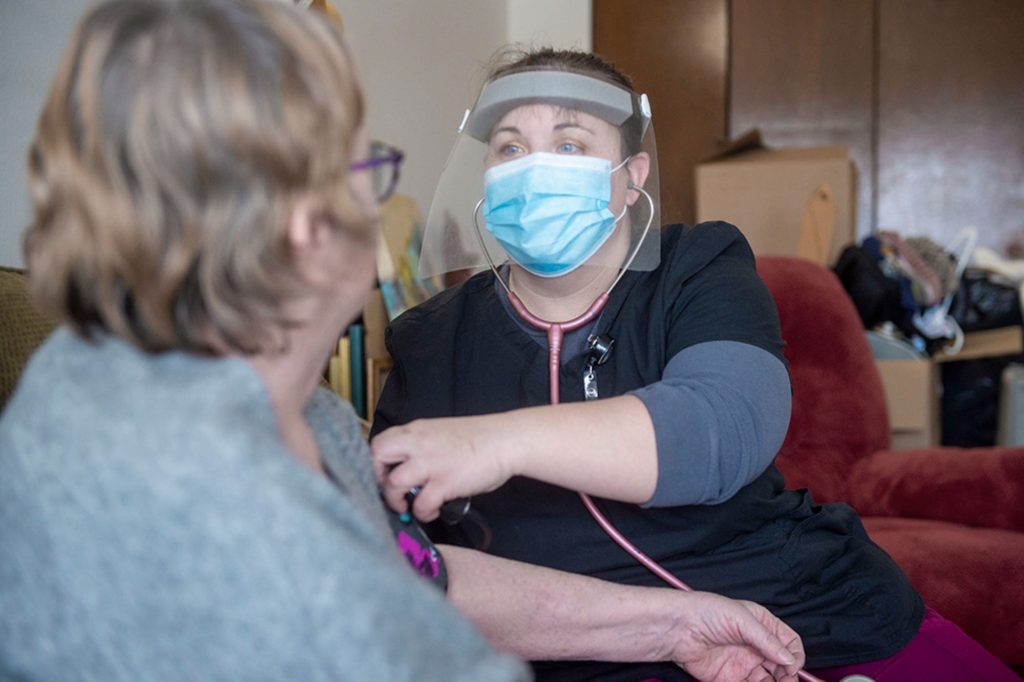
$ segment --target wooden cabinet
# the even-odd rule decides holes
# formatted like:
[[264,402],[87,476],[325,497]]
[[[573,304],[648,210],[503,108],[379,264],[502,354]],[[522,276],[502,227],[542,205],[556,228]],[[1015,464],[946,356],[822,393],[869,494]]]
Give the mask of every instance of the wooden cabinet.
[[652,94],[658,138],[666,218],[693,220],[693,167],[712,152],[717,142],[757,126],[771,147],[847,145],[858,171],[856,231],[861,238],[875,228],[927,236],[944,245],[967,224],[979,228],[979,243],[1006,254],[1014,243],[1024,250],[1024,2],[1013,0],[646,0],[641,4],[617,0],[594,0],[594,49],[633,74],[638,86]]

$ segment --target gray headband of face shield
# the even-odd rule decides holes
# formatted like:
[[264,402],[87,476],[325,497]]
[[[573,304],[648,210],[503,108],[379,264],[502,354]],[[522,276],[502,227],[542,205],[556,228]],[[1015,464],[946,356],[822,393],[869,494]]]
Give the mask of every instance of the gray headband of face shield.
[[466,114],[461,131],[476,139],[486,143],[494,127],[505,114],[515,108],[533,103],[553,104],[594,115],[618,127],[634,114],[638,114],[642,122],[641,134],[645,132],[651,116],[647,95],[635,96],[629,91],[597,78],[574,73],[541,70],[516,73],[501,77],[487,84],[479,96],[476,107]]

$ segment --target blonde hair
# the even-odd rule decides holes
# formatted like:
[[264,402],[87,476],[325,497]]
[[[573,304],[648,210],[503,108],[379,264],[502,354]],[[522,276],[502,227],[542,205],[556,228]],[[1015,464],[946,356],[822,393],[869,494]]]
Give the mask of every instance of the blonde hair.
[[80,21],[51,86],[29,154],[29,184],[34,216],[24,244],[33,295],[43,309],[88,337],[96,330],[108,331],[150,352],[175,348],[212,354],[211,333],[232,350],[250,354],[273,348],[289,323],[282,304],[304,291],[285,232],[298,201],[313,199],[316,219],[344,231],[371,239],[371,220],[359,208],[346,183],[354,135],[362,120],[362,97],[338,30],[324,16],[281,3],[237,0],[110,0],[95,7]]

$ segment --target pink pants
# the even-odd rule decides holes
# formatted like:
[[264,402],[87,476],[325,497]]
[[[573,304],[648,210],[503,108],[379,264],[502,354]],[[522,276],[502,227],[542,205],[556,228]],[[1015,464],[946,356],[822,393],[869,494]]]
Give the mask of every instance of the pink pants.
[[929,608],[917,634],[908,645],[892,657],[860,664],[813,670],[809,671],[827,682],[837,682],[846,676],[856,674],[866,675],[878,682],[924,681],[933,682],[1020,682],[1021,678],[966,634],[957,626]]

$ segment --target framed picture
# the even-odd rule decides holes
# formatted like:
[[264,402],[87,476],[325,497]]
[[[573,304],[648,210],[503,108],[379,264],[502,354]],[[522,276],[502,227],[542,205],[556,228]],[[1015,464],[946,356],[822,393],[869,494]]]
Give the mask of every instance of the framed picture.
[[372,421],[378,399],[387,377],[393,365],[391,357],[367,357],[366,362],[366,378],[367,410],[366,419]]

